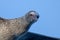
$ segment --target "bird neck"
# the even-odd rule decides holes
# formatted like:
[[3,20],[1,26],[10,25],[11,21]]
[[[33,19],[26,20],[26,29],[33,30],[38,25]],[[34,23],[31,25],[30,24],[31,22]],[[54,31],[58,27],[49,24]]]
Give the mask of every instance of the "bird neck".
[[24,27],[25,27],[27,31],[29,29],[32,24],[32,22],[28,21],[26,17],[25,16],[21,17],[20,16],[19,20],[23,28]]

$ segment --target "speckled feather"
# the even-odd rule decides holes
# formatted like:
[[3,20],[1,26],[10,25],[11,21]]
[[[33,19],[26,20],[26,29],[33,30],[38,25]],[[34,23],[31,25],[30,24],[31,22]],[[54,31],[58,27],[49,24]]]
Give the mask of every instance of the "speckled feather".
[[[16,35],[21,35],[28,31],[29,28],[32,23],[28,20],[27,21],[28,18],[26,16],[25,14],[25,16],[13,19],[5,19],[0,17],[0,40],[13,40],[13,36]],[[31,11],[30,10],[30,12],[31,12]]]

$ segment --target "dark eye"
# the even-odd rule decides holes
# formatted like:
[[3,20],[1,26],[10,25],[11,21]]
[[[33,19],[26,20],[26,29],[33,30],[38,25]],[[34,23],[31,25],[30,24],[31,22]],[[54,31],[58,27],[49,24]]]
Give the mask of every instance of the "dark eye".
[[30,14],[30,16],[33,16],[33,14]]

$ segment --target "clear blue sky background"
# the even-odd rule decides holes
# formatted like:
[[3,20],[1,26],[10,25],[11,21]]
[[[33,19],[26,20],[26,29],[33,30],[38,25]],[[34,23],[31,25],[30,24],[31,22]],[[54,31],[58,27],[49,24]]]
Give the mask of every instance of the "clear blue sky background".
[[6,18],[13,18],[20,17],[25,14],[30,10],[34,10],[38,12],[39,13],[41,17],[40,18],[36,23],[32,25],[29,31],[32,32],[45,35],[48,36],[60,38],[60,0],[0,0],[0,16]]

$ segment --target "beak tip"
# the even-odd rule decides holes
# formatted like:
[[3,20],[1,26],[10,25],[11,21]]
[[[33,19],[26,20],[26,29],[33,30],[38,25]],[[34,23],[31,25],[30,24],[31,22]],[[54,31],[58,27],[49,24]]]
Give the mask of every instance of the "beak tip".
[[37,18],[39,18],[39,15],[37,15]]

